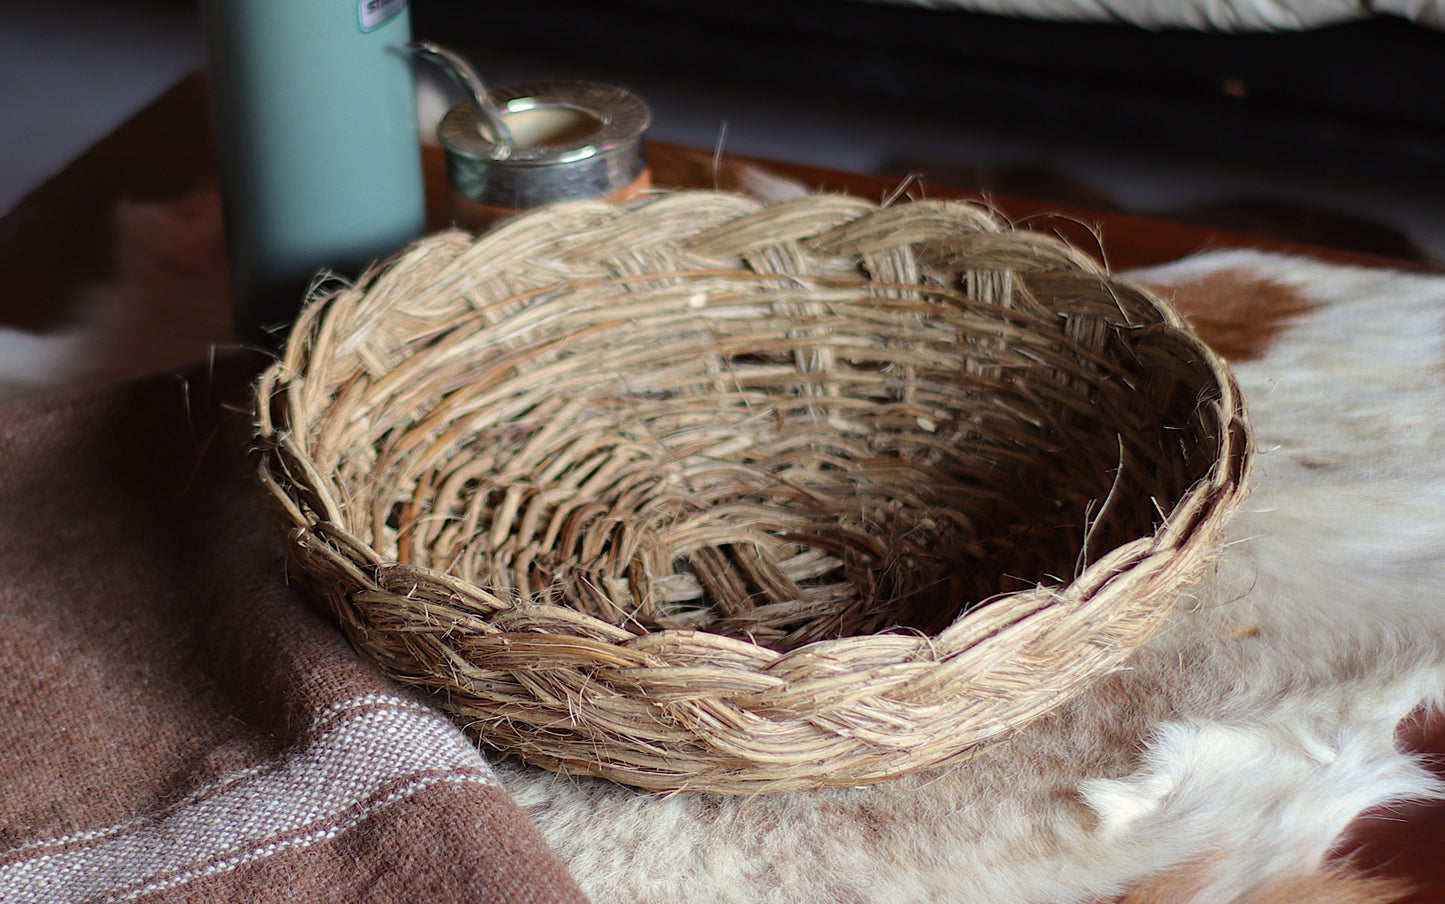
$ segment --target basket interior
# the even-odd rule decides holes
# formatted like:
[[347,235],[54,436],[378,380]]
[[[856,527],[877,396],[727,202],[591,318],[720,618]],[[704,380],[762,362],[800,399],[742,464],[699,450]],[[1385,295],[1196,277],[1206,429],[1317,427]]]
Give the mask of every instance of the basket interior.
[[370,330],[356,370],[336,384],[325,427],[310,440],[323,473],[332,473],[355,534],[387,559],[446,572],[515,600],[572,607],[629,630],[694,629],[741,637],[780,651],[821,639],[905,629],[933,634],[993,597],[1041,585],[1062,585],[1113,548],[1154,534],[1186,492],[1215,466],[1221,444],[1203,413],[1215,376],[1182,331],[1134,312],[1154,309],[1098,275],[988,270],[959,273],[919,253],[905,278],[844,254],[810,261],[805,275],[761,249],[739,260],[692,249],[653,259],[643,253],[568,261],[564,272],[534,259],[526,272],[455,287],[456,309],[403,328]]

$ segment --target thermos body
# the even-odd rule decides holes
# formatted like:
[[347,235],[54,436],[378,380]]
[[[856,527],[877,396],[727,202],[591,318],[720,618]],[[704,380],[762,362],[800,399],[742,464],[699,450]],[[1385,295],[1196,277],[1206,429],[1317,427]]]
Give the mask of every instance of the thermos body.
[[274,329],[292,320],[316,271],[326,268],[353,276],[373,260],[388,256],[425,231],[425,213],[412,61],[406,47],[411,37],[406,0],[203,0],[214,124],[232,272],[238,339],[274,345]]

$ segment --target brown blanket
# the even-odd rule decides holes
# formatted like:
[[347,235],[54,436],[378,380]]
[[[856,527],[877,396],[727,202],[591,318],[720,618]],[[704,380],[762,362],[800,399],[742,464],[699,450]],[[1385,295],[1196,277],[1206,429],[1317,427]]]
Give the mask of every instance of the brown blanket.
[[572,881],[496,781],[491,769],[457,727],[380,676],[285,581],[278,532],[259,499],[245,455],[249,426],[244,400],[258,360],[236,356],[206,367],[91,392],[48,396],[0,406],[0,822],[0,902],[232,901],[541,903],[584,900]]

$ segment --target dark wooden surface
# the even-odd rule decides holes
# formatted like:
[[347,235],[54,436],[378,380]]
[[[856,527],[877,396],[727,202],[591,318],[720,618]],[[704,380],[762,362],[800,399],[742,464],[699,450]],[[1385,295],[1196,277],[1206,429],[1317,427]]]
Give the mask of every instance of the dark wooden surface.
[[216,167],[209,126],[204,78],[195,74],[183,80],[19,202],[0,222],[0,322],[35,330],[45,330],[68,320],[75,289],[103,278],[113,269],[111,213],[118,199],[163,200],[179,198],[215,181]]
[[[994,193],[981,194],[945,184],[922,181],[903,183],[904,177],[845,173],[801,164],[756,161],[770,170],[795,177],[818,190],[847,192],[882,201],[903,186],[905,197],[959,197],[977,199],[989,204],[1011,222],[1030,229],[1054,233],[1118,270],[1164,263],[1197,252],[1222,248],[1251,248],[1308,255],[1333,262],[1414,270],[1432,269],[1420,260],[1391,257],[1338,245],[1325,246],[1281,238],[1263,236],[1057,202],[1044,196],[1028,197]],[[661,145],[654,164],[660,184],[670,175],[671,156],[684,150]]]
[[[106,278],[114,266],[110,213],[120,199],[160,201],[180,198],[217,184],[204,78],[198,74],[184,79],[23,200],[0,223],[0,323],[41,331],[69,321],[79,288]],[[1012,221],[1030,228],[1053,231],[1119,269],[1165,262],[1208,248],[1250,247],[1299,253],[1339,262],[1420,270],[1421,264],[1348,249],[1322,247],[1048,202],[993,195],[985,199]],[[1416,904],[1445,901],[1445,805],[1412,804],[1358,818],[1337,852],[1378,874],[1414,882]],[[899,180],[768,161],[747,161],[800,181],[815,190],[848,192],[881,200],[899,190]],[[663,186],[708,187],[720,177],[710,152],[654,143],[649,149],[656,183]],[[1423,716],[1401,727],[1402,745],[1431,757],[1434,768],[1445,779],[1445,719]],[[434,210],[441,207],[440,161],[434,152],[427,154],[428,186]],[[919,182],[903,186],[905,196],[967,196],[967,192]]]
[[[204,76],[188,76],[18,203],[0,223],[0,323],[41,331],[67,321],[77,288],[104,278],[113,269],[110,213],[118,199],[161,201],[179,198],[217,183]],[[1420,269],[1422,263],[1336,247],[1324,247],[1036,199],[990,194],[984,199],[1010,220],[1030,228],[1054,232],[1118,269],[1161,263],[1210,248],[1253,247],[1300,253],[1341,262]],[[848,192],[881,200],[900,188],[901,178],[845,173],[800,164],[752,161],[771,170],[799,180],[816,190]],[[655,143],[648,145],[656,185],[709,187],[712,152]],[[903,188],[908,197],[977,197],[970,192],[941,184],[913,181]],[[433,211],[442,209],[443,188],[439,154],[428,154],[428,188]]]

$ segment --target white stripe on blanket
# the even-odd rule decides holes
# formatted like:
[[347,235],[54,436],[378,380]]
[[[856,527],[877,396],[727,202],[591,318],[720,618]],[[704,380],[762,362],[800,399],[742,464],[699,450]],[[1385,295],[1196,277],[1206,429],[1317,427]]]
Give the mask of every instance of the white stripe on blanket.
[[400,698],[369,695],[333,705],[315,718],[305,745],[267,766],[240,771],[199,790],[163,813],[83,833],[33,843],[1,855],[0,882],[0,901],[42,904],[82,901],[120,902],[231,870],[252,862],[337,837],[384,808],[441,783],[477,783],[495,786],[495,777],[474,746],[452,722],[420,704]]

